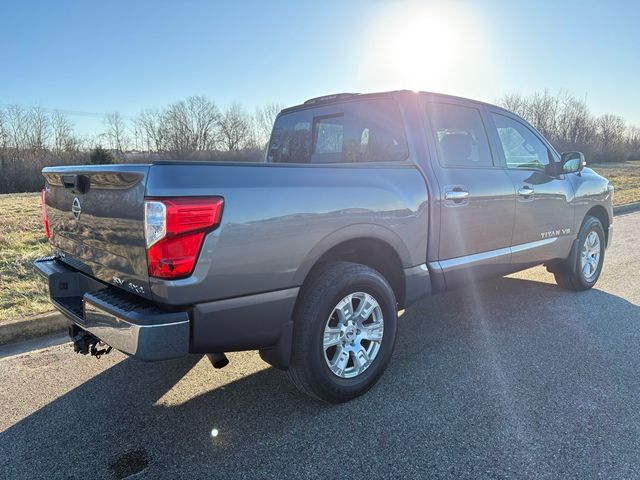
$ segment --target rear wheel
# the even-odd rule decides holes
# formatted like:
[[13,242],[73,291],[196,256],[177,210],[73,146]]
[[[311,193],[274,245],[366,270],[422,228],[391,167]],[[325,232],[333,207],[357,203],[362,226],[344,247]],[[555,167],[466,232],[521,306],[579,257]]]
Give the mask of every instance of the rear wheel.
[[335,262],[322,267],[311,275],[303,287],[294,320],[294,334],[291,364],[288,371],[289,376],[299,390],[318,399],[332,403],[345,402],[362,394],[375,384],[388,364],[395,344],[397,317],[397,308],[394,294],[389,284],[380,273],[364,265],[344,262]]
[[594,286],[600,275],[604,259],[605,247],[605,238],[604,229],[599,219],[588,215],[583,223],[578,237],[577,244],[578,250],[576,258],[570,262],[564,262],[554,273],[555,278],[558,285],[563,288],[578,291],[590,289]]

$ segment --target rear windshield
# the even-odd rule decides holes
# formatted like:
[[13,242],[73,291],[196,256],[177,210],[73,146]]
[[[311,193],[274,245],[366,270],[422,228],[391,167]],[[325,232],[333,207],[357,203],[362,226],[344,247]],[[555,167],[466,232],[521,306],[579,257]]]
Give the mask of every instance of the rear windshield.
[[399,109],[395,101],[391,99],[374,99],[299,110],[279,116],[275,123],[268,150],[267,161],[277,163],[341,163],[402,161],[408,157],[407,143]]

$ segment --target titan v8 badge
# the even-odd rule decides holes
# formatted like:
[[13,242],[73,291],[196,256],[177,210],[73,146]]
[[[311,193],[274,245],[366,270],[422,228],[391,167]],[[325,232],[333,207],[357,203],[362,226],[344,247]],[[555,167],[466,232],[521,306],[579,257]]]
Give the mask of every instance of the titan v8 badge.
[[562,228],[564,229],[560,229],[547,232],[543,232],[542,231],[541,236],[543,239],[561,236],[562,235],[567,235],[571,233],[571,229],[569,228]]

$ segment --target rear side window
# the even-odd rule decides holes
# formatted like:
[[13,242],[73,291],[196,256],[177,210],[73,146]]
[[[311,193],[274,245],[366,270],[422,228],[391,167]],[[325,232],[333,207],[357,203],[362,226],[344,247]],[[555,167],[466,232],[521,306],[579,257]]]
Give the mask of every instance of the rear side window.
[[314,135],[315,141],[313,147],[313,155],[312,160],[320,158],[321,161],[323,155],[331,155],[331,157],[323,157],[327,161],[341,161],[344,138],[344,117],[342,114],[328,117],[314,119]]
[[[352,102],[298,111],[281,115],[275,123],[267,158],[268,162],[323,163],[390,162],[405,160],[408,156],[408,150],[404,128],[398,106],[393,99],[376,99],[372,100]],[[295,129],[304,130],[305,134],[295,133]],[[295,149],[291,144],[296,137]]]
[[442,166],[479,167],[486,167],[493,166],[493,161],[485,128],[479,110],[474,108],[450,104],[438,103],[430,103],[429,108],[429,114],[436,141],[439,161]]
[[282,115],[278,117],[273,128],[267,158],[268,162],[283,163],[308,163],[310,156],[312,115],[310,110],[303,110]]

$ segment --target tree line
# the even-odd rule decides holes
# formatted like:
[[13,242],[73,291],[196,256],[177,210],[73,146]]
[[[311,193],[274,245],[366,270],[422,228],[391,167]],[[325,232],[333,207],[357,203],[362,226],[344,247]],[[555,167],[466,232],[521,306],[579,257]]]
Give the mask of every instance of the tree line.
[[170,154],[176,158],[189,158],[196,152],[236,152],[262,150],[266,146],[274,119],[283,106],[277,103],[272,103],[256,108],[252,115],[240,103],[234,102],[223,111],[219,110],[215,103],[203,96],[195,96],[170,104],[164,108],[143,110],[134,120],[127,122],[116,112],[105,115],[104,130],[102,137],[108,147],[117,153],[132,149],[136,151]]
[[163,107],[143,110],[135,118],[126,118],[118,112],[111,112],[104,115],[102,131],[95,135],[79,135],[66,114],[56,110],[49,110],[38,106],[28,107],[17,105],[0,106],[0,193],[6,193],[38,190],[42,185],[41,168],[52,165],[148,161],[149,157],[160,158],[230,161],[262,161],[275,116],[283,107],[277,103],[269,103],[250,112],[240,103],[234,102],[225,109],[220,109],[214,102],[203,96],[193,96]]
[[[274,119],[283,106],[273,102],[257,108],[252,112],[236,101],[223,110],[205,96],[194,96],[159,108],[145,109],[133,118],[125,117],[118,112],[111,112],[104,115],[102,131],[95,135],[79,135],[67,115],[59,111],[46,109],[38,106],[0,105],[0,193],[38,190],[43,182],[39,171],[45,166],[53,165],[143,161],[153,158],[163,158],[232,161],[262,161]],[[552,94],[545,90],[528,95],[509,93],[497,100],[498,104],[520,115],[534,125],[559,151],[582,150],[592,162],[640,160],[640,128],[627,124],[622,117],[612,114],[596,116],[591,113],[585,101],[565,92]]]
[[505,94],[496,103],[526,119],[548,139],[558,151],[582,151],[590,162],[603,162],[633,160],[640,160],[640,127],[627,124],[621,116],[613,114],[593,115],[588,108],[586,100],[580,99],[567,92],[552,95],[546,90],[526,96],[518,93]]

